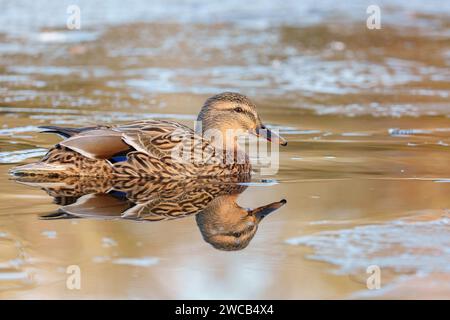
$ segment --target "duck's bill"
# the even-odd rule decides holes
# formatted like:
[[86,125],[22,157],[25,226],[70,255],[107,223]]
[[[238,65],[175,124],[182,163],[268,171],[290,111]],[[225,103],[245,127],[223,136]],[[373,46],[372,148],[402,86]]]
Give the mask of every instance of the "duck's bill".
[[266,127],[265,126],[261,126],[261,127],[256,128],[255,133],[258,137],[262,137],[273,143],[277,143],[283,146],[285,146],[287,145],[287,141],[276,133],[272,131]]
[[250,210],[251,214],[255,215],[257,217],[258,221],[262,220],[263,218],[281,207],[287,202],[284,198],[283,200],[276,202],[271,203],[267,205]]

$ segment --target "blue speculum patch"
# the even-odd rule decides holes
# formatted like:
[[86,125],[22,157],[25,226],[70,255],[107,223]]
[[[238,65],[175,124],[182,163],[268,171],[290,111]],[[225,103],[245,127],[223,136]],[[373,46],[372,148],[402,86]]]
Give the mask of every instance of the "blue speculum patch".
[[110,159],[110,160],[112,163],[123,162],[127,160],[127,157],[122,155],[120,156],[115,156]]

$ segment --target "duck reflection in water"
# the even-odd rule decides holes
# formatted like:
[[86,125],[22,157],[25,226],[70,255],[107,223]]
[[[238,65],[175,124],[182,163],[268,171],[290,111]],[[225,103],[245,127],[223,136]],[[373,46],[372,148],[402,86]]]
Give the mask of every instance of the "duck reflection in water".
[[60,219],[81,218],[104,219],[124,219],[140,221],[157,221],[178,219],[195,215],[196,222],[204,240],[217,249],[228,251],[245,249],[254,236],[262,219],[285,204],[286,200],[275,202],[253,209],[245,209],[237,204],[237,197],[248,187],[242,183],[250,182],[250,176],[241,176],[236,178],[218,179],[185,180],[167,182],[136,179],[114,180],[76,177],[52,180],[51,178],[39,181],[22,178],[18,182],[43,189],[54,198],[54,202],[60,206],[57,212],[43,216],[42,219]]

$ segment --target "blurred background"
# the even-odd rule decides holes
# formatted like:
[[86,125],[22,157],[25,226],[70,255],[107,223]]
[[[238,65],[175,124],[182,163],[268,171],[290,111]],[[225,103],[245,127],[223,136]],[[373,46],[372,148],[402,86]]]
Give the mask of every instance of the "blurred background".
[[[274,1],[178,1],[110,0],[106,1],[0,0],[0,298],[234,298],[238,299],[279,298],[450,298],[450,236],[448,232],[450,196],[450,1]],[[39,133],[38,125],[80,126],[155,118],[176,120],[191,125],[206,97],[229,90],[246,94],[255,101],[263,120],[280,131],[289,141],[289,146],[281,150],[279,173],[262,181],[254,181],[239,199],[242,206],[254,207],[286,197],[287,205],[263,221],[248,248],[237,252],[220,252],[203,241],[192,217],[169,222],[139,223],[128,221],[44,221],[37,218],[58,208],[44,192],[10,181],[7,170],[19,163],[34,161],[59,139]],[[80,265],[83,275],[82,290],[67,290],[65,268],[73,264]],[[367,290],[367,266],[378,265],[382,271],[382,289]],[[380,29],[367,28],[368,5],[380,7]],[[66,27],[71,18],[73,5],[80,9],[80,29]]]

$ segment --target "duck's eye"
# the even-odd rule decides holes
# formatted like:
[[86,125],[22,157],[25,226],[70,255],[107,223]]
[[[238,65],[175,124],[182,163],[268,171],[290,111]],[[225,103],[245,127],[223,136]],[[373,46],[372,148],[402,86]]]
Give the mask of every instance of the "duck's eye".
[[242,108],[240,107],[236,107],[235,106],[234,111],[240,113],[244,112]]

